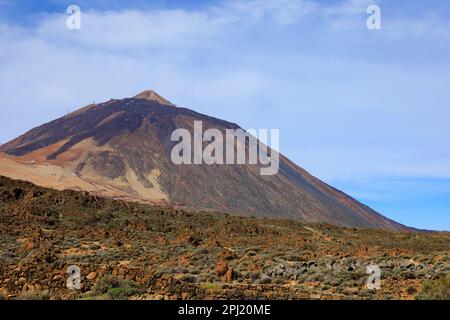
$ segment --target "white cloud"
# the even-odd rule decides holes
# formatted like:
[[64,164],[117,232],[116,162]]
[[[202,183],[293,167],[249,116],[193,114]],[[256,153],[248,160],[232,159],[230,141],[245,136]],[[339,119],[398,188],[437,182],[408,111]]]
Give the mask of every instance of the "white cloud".
[[117,50],[126,49],[126,50],[152,48],[186,48],[194,46],[202,47],[205,41],[209,41],[215,36],[223,32],[223,28],[230,25],[225,17],[215,16],[207,12],[176,10],[154,10],[150,11],[126,10],[118,12],[111,11],[103,12],[94,11],[82,12],[81,18],[82,24],[81,30],[69,31],[64,28],[67,16],[61,15],[51,15],[41,24],[36,32],[36,36],[47,41],[76,45],[92,48],[100,47]]
[[[450,154],[441,152],[449,135],[446,123],[450,98],[445,84],[449,82],[449,64],[430,62],[428,56],[416,57],[418,63],[383,61],[374,58],[378,53],[388,59],[397,52],[390,51],[390,36],[394,37],[402,56],[409,57],[410,33],[394,31],[407,28],[408,20],[383,20],[387,32],[373,54],[368,44],[365,17],[366,1],[345,1],[334,4],[295,0],[272,1],[253,0],[249,1],[233,1],[199,10],[165,10],[83,11],[81,31],[66,30],[65,14],[46,14],[34,28],[0,24],[0,119],[8,119],[0,129],[0,141],[5,142],[30,128],[64,114],[68,110],[96,101],[128,97],[148,88],[158,91],[174,103],[251,127],[277,127],[281,129],[282,149],[294,160],[320,177],[329,180],[338,180],[343,177],[356,179],[379,175],[449,177]],[[435,30],[434,35],[446,39],[441,32],[446,25],[440,17],[425,21],[412,35],[426,37],[428,30]],[[353,31],[355,53],[349,50],[348,31]],[[296,23],[309,22],[297,28]]]
[[343,144],[336,146],[304,147],[298,152],[298,156],[301,160],[312,172],[331,182],[355,181],[371,179],[378,179],[390,177],[405,178],[425,178],[450,179],[450,149],[439,149],[431,147],[412,147],[406,148],[379,145],[355,146],[346,146]]
[[325,15],[334,17],[338,18],[358,15],[365,14],[367,7],[375,3],[371,0],[347,0],[345,1],[339,2],[333,5],[323,7],[323,12]]
[[415,37],[415,38],[420,37],[437,38],[448,42],[450,39],[450,21],[442,19],[436,12],[429,11],[419,18],[396,18],[388,19],[386,23],[384,24],[387,32],[394,38]]
[[320,6],[316,2],[305,0],[260,0],[238,1],[237,0],[228,2],[220,11],[225,12],[229,15],[234,16],[238,20],[244,23],[249,23],[266,19],[272,20],[282,25],[289,25],[298,22],[305,17],[316,13]]

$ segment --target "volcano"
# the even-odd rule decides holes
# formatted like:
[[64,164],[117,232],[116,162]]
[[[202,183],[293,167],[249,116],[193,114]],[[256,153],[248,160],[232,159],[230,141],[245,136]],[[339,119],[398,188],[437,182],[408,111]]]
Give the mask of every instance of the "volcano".
[[278,174],[268,176],[260,175],[260,165],[203,164],[191,165],[175,165],[171,160],[171,151],[176,143],[170,139],[174,129],[183,128],[193,132],[195,121],[202,121],[204,129],[214,128],[223,132],[227,129],[239,129],[239,125],[176,106],[153,91],[149,90],[130,98],[89,105],[56,120],[35,128],[0,147],[0,174],[15,179],[26,180],[42,186],[61,190],[68,189],[87,191],[93,194],[128,201],[182,207],[241,215],[276,218],[286,218],[306,222],[322,222],[339,226],[379,228],[393,230],[407,230],[408,228],[383,216],[349,196],[314,177],[280,154]]

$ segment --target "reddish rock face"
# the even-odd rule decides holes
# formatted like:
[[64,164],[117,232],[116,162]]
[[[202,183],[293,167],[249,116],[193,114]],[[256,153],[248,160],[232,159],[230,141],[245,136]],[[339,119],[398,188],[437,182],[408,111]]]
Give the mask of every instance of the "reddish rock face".
[[222,276],[226,274],[228,270],[228,263],[225,261],[219,261],[216,265],[215,272],[220,276]]
[[225,281],[228,282],[232,282],[234,279],[235,274],[233,268],[229,268],[226,273],[225,276]]
[[182,108],[178,108],[152,91],[146,91],[133,98],[109,101],[101,104],[93,104],[36,128],[0,147],[0,174],[13,178],[26,179],[39,185],[59,189],[76,189],[119,199],[143,202],[155,202],[184,207],[256,216],[293,219],[305,222],[324,222],[340,226],[381,228],[395,230],[407,228],[386,218],[352,198],[320,181],[281,155],[279,172],[272,176],[260,176],[261,165],[175,165],[171,160],[171,151],[176,142],[171,142],[171,134],[177,127],[193,132],[194,121],[202,121],[204,131],[213,127],[224,133],[226,129],[239,129],[238,125]]
[[95,272],[90,272],[87,276],[86,278],[91,281],[95,279],[97,277],[97,273]]

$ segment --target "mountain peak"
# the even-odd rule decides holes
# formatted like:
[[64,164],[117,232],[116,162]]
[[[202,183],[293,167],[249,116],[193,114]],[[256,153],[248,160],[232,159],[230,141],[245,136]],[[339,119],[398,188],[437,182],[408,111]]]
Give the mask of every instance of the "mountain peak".
[[[175,129],[183,129],[191,133],[196,131],[195,121],[202,121],[202,128],[213,128],[225,133],[227,129],[239,129],[238,125],[182,108],[177,108],[153,91],[147,90],[130,99],[113,100],[104,104],[87,106],[79,111],[42,125],[7,143],[0,146],[0,175],[34,182],[51,188],[82,190],[123,200],[148,203],[155,203],[178,207],[196,208],[202,211],[212,211],[297,220],[307,222],[321,222],[341,226],[382,228],[394,230],[409,230],[405,227],[384,217],[356,200],[320,181],[281,155],[279,159],[279,171],[273,179],[259,176],[262,165],[219,165],[209,166],[205,163],[198,165],[178,165],[172,161],[172,154],[178,142],[171,140]],[[232,151],[239,151],[233,141]]]
[[155,101],[163,105],[171,106],[175,106],[173,104],[164,98],[154,91],[152,90],[146,90],[133,97],[135,99],[145,99],[151,101]]

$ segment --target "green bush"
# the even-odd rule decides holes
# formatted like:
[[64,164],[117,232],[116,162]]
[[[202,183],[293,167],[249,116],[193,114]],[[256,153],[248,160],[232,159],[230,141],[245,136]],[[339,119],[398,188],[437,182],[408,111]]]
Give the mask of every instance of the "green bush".
[[272,282],[272,278],[271,277],[264,274],[260,278],[255,281],[256,284],[270,284]]
[[113,300],[127,300],[129,296],[131,296],[136,293],[136,292],[135,288],[134,288],[126,286],[124,287],[110,288],[107,292],[108,297]]
[[183,275],[179,278],[182,282],[191,283],[196,283],[197,281],[197,277],[196,277],[192,275],[187,274]]
[[251,252],[260,252],[260,247],[258,246],[252,246],[254,247],[250,247],[245,249],[245,253],[249,254],[247,253]]
[[113,300],[123,300],[139,292],[134,282],[121,279],[117,277],[108,275],[102,278],[94,287],[94,291],[99,294],[107,294],[108,297]]
[[249,272],[248,275],[250,279],[250,282],[253,283],[259,279],[260,279],[261,275],[261,273],[259,272]]
[[411,286],[408,286],[406,290],[408,294],[412,294],[411,295],[417,292],[415,288]]
[[24,293],[20,296],[20,300],[32,300],[36,301],[41,300],[45,300],[49,298],[45,296],[38,293],[34,293],[26,292],[28,293]]
[[436,280],[427,281],[423,284],[419,293],[416,297],[416,299],[421,300],[450,300],[450,275],[445,278],[443,278]]

